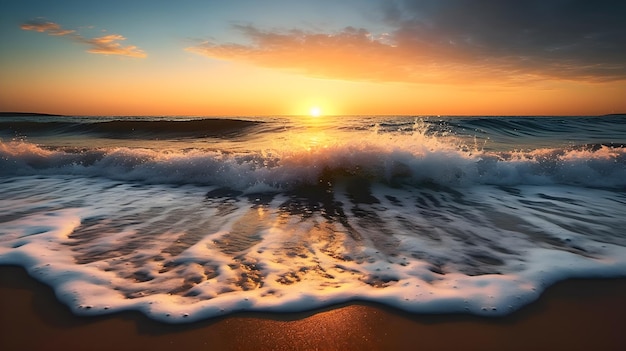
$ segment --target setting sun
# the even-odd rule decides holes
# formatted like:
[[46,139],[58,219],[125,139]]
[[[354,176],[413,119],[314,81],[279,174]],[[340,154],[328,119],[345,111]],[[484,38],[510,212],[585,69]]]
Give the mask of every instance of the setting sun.
[[311,107],[309,111],[310,116],[315,117],[319,117],[322,113],[321,109],[319,107],[315,106],[313,107]]

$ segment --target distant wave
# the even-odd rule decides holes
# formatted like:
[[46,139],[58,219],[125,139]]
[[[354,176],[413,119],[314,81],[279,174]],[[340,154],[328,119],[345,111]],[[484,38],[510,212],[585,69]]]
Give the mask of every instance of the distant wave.
[[600,130],[609,131],[609,127],[614,128],[619,127],[626,128],[626,118],[620,118],[616,116],[609,116],[605,117],[564,117],[560,118],[556,117],[504,117],[496,118],[488,117],[465,119],[462,120],[462,125],[480,128],[487,128],[491,130],[514,130],[529,133],[534,132],[566,132],[586,130],[587,131],[591,126],[593,130]]
[[50,136],[68,134],[90,134],[110,138],[145,138],[176,137],[225,137],[237,135],[249,128],[258,125],[263,122],[234,119],[216,119],[180,120],[162,120],[158,121],[140,120],[110,120],[88,123],[52,121],[43,122],[25,121],[0,121],[0,131],[7,135],[22,136],[43,135]]
[[505,140],[511,142],[527,141],[532,142],[538,139],[566,140],[584,143],[601,140],[606,144],[626,144],[624,137],[626,133],[626,118],[618,116],[605,116],[603,117],[489,117],[479,117],[452,119],[445,119],[438,128],[431,123],[431,128],[444,129],[453,134],[463,135],[472,134],[478,137],[482,137],[494,140]]
[[26,116],[31,117],[42,117],[40,116],[51,117],[51,116],[58,117],[62,116],[64,115],[46,113],[28,112],[0,112],[0,117],[22,117]]

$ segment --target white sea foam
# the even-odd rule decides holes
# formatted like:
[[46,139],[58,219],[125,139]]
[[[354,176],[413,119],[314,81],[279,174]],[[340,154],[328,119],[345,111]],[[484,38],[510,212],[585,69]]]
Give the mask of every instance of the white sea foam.
[[609,277],[626,275],[625,193],[568,186],[534,186],[495,187],[482,185],[459,188],[392,186],[376,183],[362,183],[350,177],[335,181],[331,199],[305,196],[302,192],[242,193],[214,186],[146,184],[74,176],[42,175],[5,178],[0,185],[0,264],[17,264],[26,267],[32,276],[54,287],[58,297],[77,314],[93,315],[129,309],[140,310],[152,318],[173,323],[188,322],[241,310],[297,311],[355,299],[377,301],[409,311],[424,313],[464,312],[485,315],[501,315],[514,311],[538,297],[543,289],[558,280],[573,277]]

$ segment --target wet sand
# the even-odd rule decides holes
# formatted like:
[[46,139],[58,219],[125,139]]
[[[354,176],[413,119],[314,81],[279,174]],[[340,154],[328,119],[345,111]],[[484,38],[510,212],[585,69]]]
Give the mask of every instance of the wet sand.
[[309,312],[286,314],[264,313],[243,313],[186,325],[168,325],[155,322],[136,312],[129,312],[97,317],[79,317],[72,315],[66,307],[57,301],[51,289],[29,277],[23,269],[16,267],[0,266],[0,350],[170,350],[174,349],[251,350],[429,350],[434,349],[479,350],[562,350],[626,350],[626,279],[596,280],[571,280],[557,284],[546,291],[540,300],[507,317],[501,318],[487,318],[464,315],[414,315],[373,303],[358,302],[333,306]]

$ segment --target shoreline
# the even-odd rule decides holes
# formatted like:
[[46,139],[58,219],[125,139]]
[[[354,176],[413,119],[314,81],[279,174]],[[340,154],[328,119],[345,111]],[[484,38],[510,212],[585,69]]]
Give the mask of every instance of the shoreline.
[[606,279],[574,279],[560,282],[548,288],[537,301],[506,317],[483,317],[471,315],[416,315],[375,303],[361,301],[341,304],[306,312],[294,313],[245,312],[188,324],[165,324],[150,319],[139,312],[131,311],[92,317],[75,316],[57,300],[51,288],[30,277],[22,267],[0,265],[0,350],[82,349],[101,350],[130,350],[137,349],[168,350],[173,347],[206,348],[222,350],[299,350],[314,349],[369,350],[392,349],[396,350],[417,349],[519,349],[590,349],[615,350],[626,349],[626,278]]

